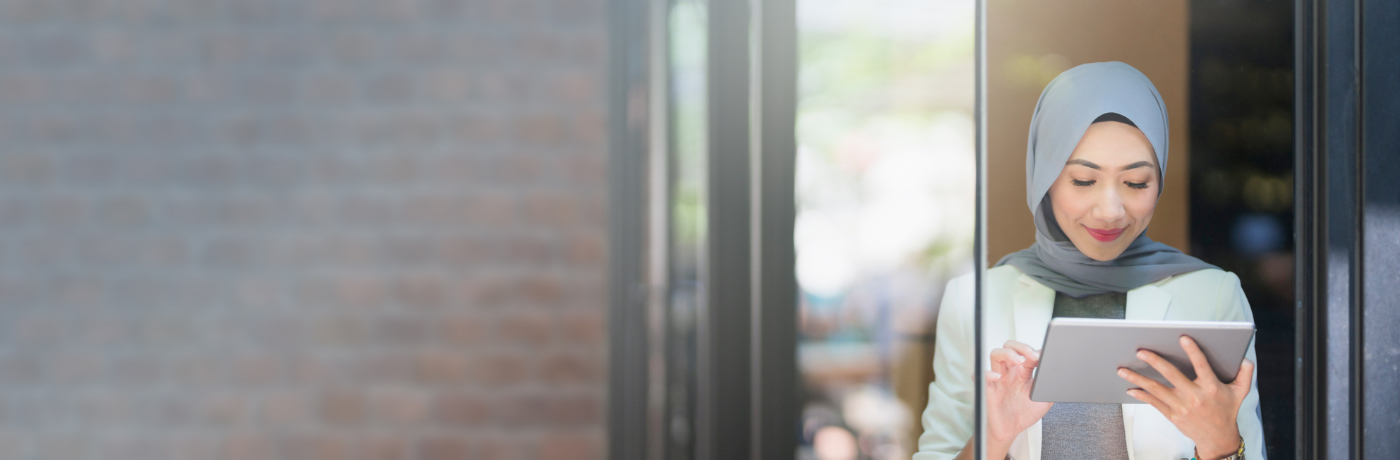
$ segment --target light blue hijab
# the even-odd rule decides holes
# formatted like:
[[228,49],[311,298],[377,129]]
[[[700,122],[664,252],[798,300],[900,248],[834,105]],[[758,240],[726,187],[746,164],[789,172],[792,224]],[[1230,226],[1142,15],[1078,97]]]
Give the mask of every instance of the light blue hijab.
[[1080,139],[1094,120],[1107,113],[1116,113],[1128,119],[1144,133],[1153,147],[1160,169],[1160,179],[1164,179],[1168,156],[1168,119],[1164,101],[1150,80],[1136,69],[1122,62],[1101,62],[1081,65],[1064,72],[1046,86],[1037,104],[1030,127],[1027,152],[1027,203],[1033,215],[1036,228],[1036,243],[1029,248],[1007,255],[995,265],[1013,265],[1048,287],[1074,297],[1111,292],[1125,292],[1172,275],[1215,267],[1165,244],[1153,241],[1144,234],[1137,237],[1121,255],[1111,261],[1097,261],[1081,253],[1064,235],[1054,217],[1047,195],[1048,189],[1059,176]]

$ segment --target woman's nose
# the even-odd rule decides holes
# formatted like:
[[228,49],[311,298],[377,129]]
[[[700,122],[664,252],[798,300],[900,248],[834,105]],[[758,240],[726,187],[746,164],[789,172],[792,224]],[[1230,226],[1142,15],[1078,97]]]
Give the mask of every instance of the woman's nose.
[[1108,222],[1113,222],[1122,219],[1126,213],[1121,196],[1111,187],[1105,187],[1106,189],[1097,202],[1091,213],[1091,217]]

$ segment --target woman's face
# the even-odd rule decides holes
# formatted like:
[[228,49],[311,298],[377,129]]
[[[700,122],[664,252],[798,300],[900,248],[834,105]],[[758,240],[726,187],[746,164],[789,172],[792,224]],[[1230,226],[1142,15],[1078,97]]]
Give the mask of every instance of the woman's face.
[[1117,258],[1147,227],[1155,209],[1160,188],[1158,168],[1151,143],[1137,127],[1117,122],[1092,123],[1079,142],[1058,178],[1048,191],[1053,212],[1062,230],[1079,251],[1096,260],[1105,261]]

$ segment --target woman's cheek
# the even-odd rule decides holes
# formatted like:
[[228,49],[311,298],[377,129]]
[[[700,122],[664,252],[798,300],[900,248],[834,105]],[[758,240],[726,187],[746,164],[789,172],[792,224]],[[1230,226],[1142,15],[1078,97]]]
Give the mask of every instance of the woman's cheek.
[[1157,199],[1155,195],[1155,190],[1143,190],[1153,192],[1153,195],[1143,194],[1132,201],[1133,205],[1132,213],[1137,220],[1144,221],[1149,220],[1155,210],[1155,206],[1157,203]]
[[1061,208],[1066,215],[1070,218],[1068,223],[1073,223],[1086,213],[1088,208],[1092,206],[1090,200],[1080,197],[1074,197],[1077,199],[1067,200],[1071,202],[1066,204]]

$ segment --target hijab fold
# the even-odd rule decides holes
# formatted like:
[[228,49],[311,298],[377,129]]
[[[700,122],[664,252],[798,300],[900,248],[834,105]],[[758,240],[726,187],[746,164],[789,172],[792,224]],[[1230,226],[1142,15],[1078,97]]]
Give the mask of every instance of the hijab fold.
[[1037,103],[1030,127],[1027,151],[1027,203],[1034,218],[1037,239],[1032,247],[1005,256],[996,265],[1012,265],[1048,287],[1074,297],[1111,292],[1125,292],[1172,275],[1216,267],[1141,234],[1117,258],[1107,261],[1097,261],[1083,254],[1064,235],[1054,217],[1047,194],[1090,124],[1104,114],[1115,113],[1129,120],[1146,135],[1158,160],[1160,179],[1164,181],[1168,155],[1168,124],[1165,104],[1152,82],[1136,69],[1122,62],[1102,62],[1080,65],[1061,74],[1046,87]]

